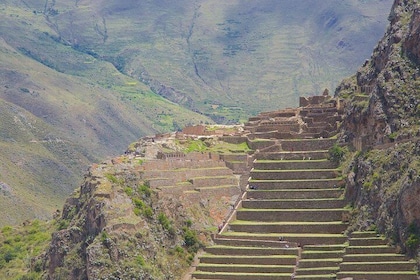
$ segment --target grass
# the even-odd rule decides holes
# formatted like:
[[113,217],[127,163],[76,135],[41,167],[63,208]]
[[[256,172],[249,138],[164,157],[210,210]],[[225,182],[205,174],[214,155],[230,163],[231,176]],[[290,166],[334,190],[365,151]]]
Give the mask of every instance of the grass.
[[265,160],[257,159],[256,162],[259,163],[277,163],[281,162],[290,163],[310,162],[327,162],[330,160],[326,159],[320,159],[308,160],[310,159],[302,160],[269,160]]
[[4,226],[0,231],[0,279],[19,279],[24,276],[33,278],[29,279],[41,279],[42,271],[42,258],[37,258],[47,247],[51,238],[51,234],[55,229],[55,225],[52,223],[46,223],[38,220],[35,220],[24,226],[16,227]]
[[221,140],[209,139],[204,138],[202,139],[189,139],[182,141],[176,140],[176,144],[182,151],[186,153],[197,152],[211,152],[224,154],[239,153],[245,153],[251,151],[246,142],[243,142],[238,144],[228,143]]

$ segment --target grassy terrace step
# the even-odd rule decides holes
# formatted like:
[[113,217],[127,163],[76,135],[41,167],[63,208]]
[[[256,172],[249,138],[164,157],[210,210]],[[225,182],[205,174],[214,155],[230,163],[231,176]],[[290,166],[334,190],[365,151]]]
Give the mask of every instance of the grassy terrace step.
[[379,237],[372,237],[368,238],[350,238],[349,241],[350,246],[364,246],[383,245],[387,245],[387,241],[385,238]]
[[206,248],[206,252],[210,254],[217,255],[247,255],[251,256],[251,255],[255,256],[262,255],[260,256],[267,255],[299,255],[299,248],[295,247],[295,248],[268,247],[257,247],[233,246],[215,245]]
[[289,275],[294,272],[295,265],[263,265],[241,264],[199,264],[196,269],[197,271],[216,272],[231,272],[254,273],[289,273]]
[[350,236],[352,238],[369,238],[382,237],[377,232],[373,231],[354,231],[356,232],[352,232]]
[[338,267],[341,262],[342,262],[342,258],[327,258],[323,259],[301,259],[299,262],[299,268],[310,268],[331,267]]
[[281,221],[314,222],[341,221],[343,217],[343,213],[350,211],[342,208],[332,209],[246,209],[242,208],[237,211],[236,216],[238,220],[254,221],[269,222],[277,221]]
[[279,180],[302,179],[328,179],[340,177],[342,173],[340,169],[317,169],[295,170],[262,170],[254,169],[249,173],[253,180]]
[[340,270],[343,271],[414,271],[416,268],[416,263],[412,261],[385,261],[383,262],[342,262],[340,265]]
[[308,251],[304,250],[302,253],[301,257],[304,259],[308,259],[333,258],[342,258],[344,254],[344,250],[330,251]]
[[346,202],[344,199],[330,198],[323,199],[269,199],[247,200],[242,200],[242,207],[246,208],[265,209],[276,209],[280,208],[285,209],[293,208],[302,209],[313,208],[311,209],[322,208],[342,208],[346,206]]
[[255,170],[274,170],[278,169],[285,170],[308,169],[333,169],[337,168],[337,163],[330,161],[326,159],[321,159],[319,160],[256,160],[253,165]]
[[346,271],[344,272],[338,272],[337,275],[337,279],[343,279],[341,278],[351,277],[351,278],[356,280],[360,279],[371,280],[417,280],[417,273],[413,271],[402,271],[398,272],[386,271]]
[[346,254],[343,259],[344,262],[375,262],[394,261],[396,262],[401,261],[407,261],[406,257],[404,255],[398,254]]
[[230,230],[235,231],[250,232],[259,233],[257,232],[272,233],[337,233],[341,233],[346,230],[348,225],[339,221],[329,222],[261,222],[237,220],[229,224]]
[[323,245],[317,244],[315,245],[306,245],[303,247],[304,251],[311,251],[309,250],[316,251],[334,251],[343,250],[349,245],[345,244],[327,245],[321,244]]
[[216,255],[206,254],[200,257],[200,263],[213,264],[242,264],[247,265],[245,264],[252,265],[295,265],[297,260],[297,255],[273,255],[255,256],[225,255]]
[[333,198],[338,198],[343,195],[343,190],[336,188],[330,189],[291,189],[269,190],[249,190],[247,193],[246,199],[310,199]]
[[325,234],[303,233],[257,233],[237,232],[233,232],[229,231],[225,232],[221,235],[225,238],[238,239],[252,238],[260,240],[268,240],[275,241],[281,238],[287,241],[292,242],[303,245],[312,244],[343,244],[347,239],[344,235],[340,234]]
[[384,245],[379,245],[375,246],[350,246],[346,248],[346,253],[349,254],[389,254],[396,253],[396,249],[390,246]]
[[217,272],[195,272],[191,275],[196,279],[213,279],[244,280],[291,280],[291,273],[239,273]]
[[336,274],[323,274],[321,275],[298,275],[293,279],[306,280],[335,280],[336,278]]
[[228,189],[232,188],[236,189],[240,187],[236,185],[213,185],[215,186],[210,186],[196,187],[195,190],[200,191],[212,190],[217,189]]
[[310,159],[312,160],[327,159],[329,156],[328,150],[319,150],[317,151],[299,151],[289,152],[291,151],[283,152],[264,152],[256,153],[256,156],[255,154],[257,160],[302,160],[311,158]]
[[238,220],[255,221],[267,222],[280,221],[315,222],[342,221],[343,213],[347,212],[350,210],[341,208],[333,209],[246,209],[242,208],[237,211],[236,216]]
[[245,238],[236,237],[232,238],[218,234],[214,240],[216,245],[233,246],[259,247],[274,248],[297,248],[297,244],[290,243],[286,241],[279,241],[278,238],[269,240],[266,240],[255,238],[248,236]]
[[257,180],[253,179],[249,180],[249,184],[256,187],[261,190],[290,189],[295,189],[293,188],[302,189],[321,189],[332,188],[343,185],[345,183],[341,177],[326,179],[302,179],[280,180]]
[[333,266],[331,267],[316,267],[304,268],[300,268],[298,267],[296,271],[296,275],[331,275],[337,273],[338,270],[339,272],[339,267],[337,266]]

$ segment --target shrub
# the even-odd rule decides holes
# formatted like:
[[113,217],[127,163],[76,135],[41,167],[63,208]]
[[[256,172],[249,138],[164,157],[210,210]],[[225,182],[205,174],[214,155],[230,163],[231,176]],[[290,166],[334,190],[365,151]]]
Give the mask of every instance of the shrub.
[[188,228],[185,227],[183,228],[184,232],[184,242],[187,247],[189,252],[197,252],[199,248],[200,245],[199,242],[196,232]]
[[159,223],[161,224],[163,228],[169,232],[169,233],[174,234],[175,232],[172,226],[172,224],[168,217],[163,213],[159,213],[158,218]]
[[6,235],[7,234],[11,233],[12,231],[12,227],[10,226],[4,226],[1,230],[2,233]]
[[126,187],[125,189],[124,187],[124,192],[129,196],[131,197],[133,194],[133,189],[130,187]]
[[146,197],[150,197],[151,193],[151,190],[149,186],[145,185],[141,185],[139,188],[139,191],[145,195]]
[[109,237],[106,231],[102,231],[101,236],[101,243],[104,244],[108,242],[108,239]]
[[145,204],[141,199],[137,198],[133,198],[133,203],[134,203],[136,208],[141,209],[141,210],[145,208]]
[[184,250],[181,246],[177,245],[175,248],[175,252],[181,255],[184,254]]
[[142,255],[140,255],[136,257],[136,261],[139,266],[144,267],[145,265],[146,264],[144,259]]
[[142,212],[139,208],[134,208],[133,212],[134,212],[135,215],[140,216]]
[[407,231],[409,235],[405,243],[405,245],[410,254],[413,256],[419,248],[420,244],[420,240],[419,229],[417,225],[413,222],[408,227]]
[[189,218],[186,222],[186,225],[189,229],[192,225],[192,222]]
[[13,252],[9,250],[7,250],[4,254],[3,259],[4,257],[5,262],[7,263],[13,260],[16,256],[17,255]]
[[69,224],[69,221],[64,219],[60,219],[62,220],[58,221],[57,229],[60,230],[62,230],[68,228]]
[[118,183],[118,179],[112,174],[108,174],[110,173],[106,174],[105,173],[105,177],[112,183]]
[[153,216],[153,209],[150,207],[146,207],[143,212],[146,218],[147,218],[151,219]]
[[420,243],[420,238],[417,234],[411,233],[405,243],[406,246],[409,252],[409,253],[413,255],[419,247]]
[[398,135],[397,132],[393,132],[387,136],[389,137],[389,138],[392,142],[396,140],[394,139],[396,139]]
[[343,148],[337,144],[334,144],[332,148],[329,149],[329,151],[330,159],[335,162],[340,162],[343,157],[345,153]]
[[186,246],[190,247],[198,243],[198,239],[196,233],[193,231],[189,229],[185,230],[184,239]]

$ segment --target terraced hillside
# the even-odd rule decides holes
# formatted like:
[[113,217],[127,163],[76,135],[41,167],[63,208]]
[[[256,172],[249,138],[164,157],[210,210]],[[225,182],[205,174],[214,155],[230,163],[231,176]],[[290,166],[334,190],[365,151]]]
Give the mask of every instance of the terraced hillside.
[[[339,120],[340,106],[313,105],[297,110],[298,114],[304,113],[305,125],[294,126],[292,119],[288,122],[283,118],[292,111],[285,111],[261,115],[252,119],[247,125],[249,131],[250,145],[255,149],[254,158],[247,189],[238,205],[224,225],[214,237],[214,245],[207,247],[192,275],[193,279],[339,279],[349,277],[356,279],[417,279],[414,262],[410,261],[390,247],[385,239],[372,232],[347,234],[349,211],[344,198],[345,183],[338,162],[330,158],[329,150],[336,142],[335,138],[323,138],[320,134],[331,134],[335,128],[328,119]],[[282,135],[283,138],[274,138],[273,135]]]

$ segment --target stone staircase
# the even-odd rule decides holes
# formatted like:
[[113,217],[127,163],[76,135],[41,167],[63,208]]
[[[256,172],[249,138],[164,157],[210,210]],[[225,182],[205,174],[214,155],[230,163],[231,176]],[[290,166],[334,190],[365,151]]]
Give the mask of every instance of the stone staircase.
[[206,253],[200,257],[200,262],[192,276],[195,279],[214,279],[255,280],[259,279],[264,280],[269,280],[280,279],[289,280],[294,270],[299,254],[299,249],[296,245],[286,241],[272,240],[263,240],[249,236],[241,239],[239,236],[231,237],[222,235],[215,236],[214,241],[215,245],[206,248]]
[[[249,187],[240,204],[233,218],[227,225],[224,231],[216,235],[214,239],[215,245],[206,249],[206,254],[200,258],[200,263],[193,274],[194,279],[291,279],[291,277],[300,277],[300,270],[303,275],[312,268],[327,267],[323,270],[319,270],[319,277],[335,275],[342,257],[344,245],[347,239],[343,233],[347,226],[343,218],[346,212],[343,194],[341,173],[336,164],[328,160],[327,144],[332,140],[322,139],[295,139],[294,145],[286,144],[277,141],[256,153],[253,168],[250,172]],[[327,244],[325,251],[339,246],[340,254],[335,251],[322,254],[320,247],[311,254],[305,249],[314,244]],[[309,150],[313,147],[319,147],[317,151]],[[320,255],[322,259],[315,259],[315,255]],[[277,265],[277,270],[270,266]],[[331,262],[335,264],[331,270]]]
[[343,279],[347,277],[353,279],[359,279],[374,280],[378,279],[389,280],[393,279],[404,280],[417,280],[416,261],[410,261],[403,255],[396,253],[396,249],[388,245],[387,240],[383,237],[372,231],[373,232],[353,232],[349,237],[349,245],[345,250],[343,261],[340,265],[340,270],[337,274],[337,279]]

